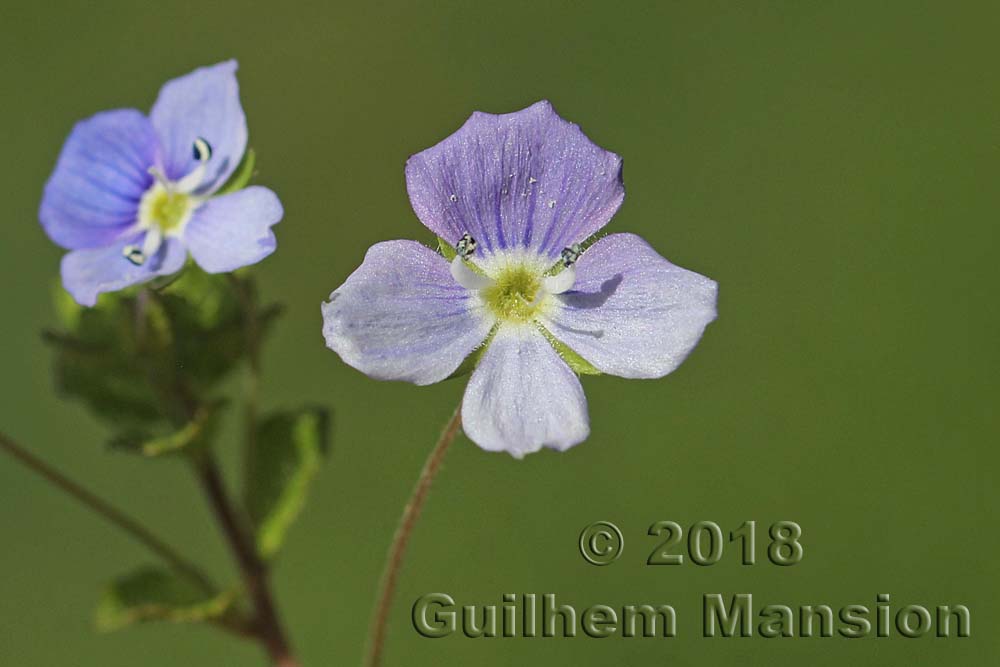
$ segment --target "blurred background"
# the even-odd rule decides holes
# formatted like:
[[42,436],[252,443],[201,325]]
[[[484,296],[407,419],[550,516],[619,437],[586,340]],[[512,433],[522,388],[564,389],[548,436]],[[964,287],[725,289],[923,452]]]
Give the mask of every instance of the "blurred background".
[[[358,665],[383,555],[423,459],[461,395],[464,379],[425,388],[372,381],[343,364],[322,342],[319,305],[380,239],[433,240],[409,208],[402,175],[406,157],[447,137],[474,110],[510,112],[543,98],[625,162],[626,202],[608,229],[640,233],[672,261],[720,282],[719,318],[680,370],[658,382],[586,377],[592,438],[565,454],[545,452],[517,461],[459,440],[447,458],[410,547],[390,626],[385,665],[829,665],[992,664],[998,650],[996,488],[998,325],[996,260],[1000,164],[1000,98],[994,73],[1000,9],[988,2],[505,3],[153,2],[6,4],[0,32],[2,233],[0,268],[4,314],[0,337],[0,428],[198,556],[220,580],[234,580],[232,565],[192,479],[180,463],[143,460],[105,449],[108,433],[82,407],[53,395],[50,352],[38,334],[57,323],[50,299],[61,253],[36,223],[40,192],[72,123],[104,108],[150,107],[161,84],[198,66],[235,56],[261,182],[279,192],[285,206],[278,251],[256,269],[265,297],[288,306],[264,352],[263,402],[267,408],[321,401],[336,410],[332,454],[278,563],[274,587],[304,665]],[[255,647],[199,626],[148,625],[105,636],[93,631],[92,610],[106,580],[152,559],[133,542],[7,459],[0,459],[0,665],[264,665]],[[499,604],[502,593],[553,593],[574,606],[671,603],[679,614],[677,639],[423,639],[410,627],[410,606],[425,592],[450,592],[460,604]],[[966,603],[974,621],[970,639],[702,639],[700,596],[745,592],[762,604],[875,605],[876,593],[891,593],[893,605]],[[742,567],[731,544],[715,566],[646,567],[657,541],[645,532],[657,520],[714,521],[727,531],[758,521],[758,564]],[[577,553],[580,529],[597,520],[615,521],[626,535],[624,555],[609,567],[591,567]],[[795,567],[778,568],[762,557],[767,526],[778,519],[801,523],[805,556]],[[235,462],[236,442],[231,436],[223,450]]]

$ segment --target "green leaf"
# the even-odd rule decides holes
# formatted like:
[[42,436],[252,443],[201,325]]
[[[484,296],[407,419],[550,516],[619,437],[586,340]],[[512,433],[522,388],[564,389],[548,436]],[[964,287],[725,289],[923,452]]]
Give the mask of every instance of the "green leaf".
[[[102,295],[94,308],[76,307],[61,290],[55,294],[55,303],[65,330],[45,333],[43,338],[55,348],[54,376],[59,393],[82,402],[135,445],[137,435],[147,439],[170,433],[173,425],[188,419],[191,407],[211,402],[216,385],[249,356],[252,337],[259,346],[281,308],[260,305],[252,279],[225,275],[209,275],[191,263],[173,282],[158,289],[143,288]],[[172,443],[155,443],[154,449],[169,447]]]
[[137,430],[128,430],[113,437],[109,444],[112,449],[121,450],[149,457],[154,457],[177,453],[182,450],[197,446],[206,446],[212,441],[218,424],[218,417],[226,402],[222,400],[199,406],[192,420],[181,428],[159,435],[152,435],[148,432]]
[[158,568],[146,567],[137,570],[112,582],[101,597],[96,610],[95,621],[97,629],[103,632],[115,631],[134,624],[152,621],[163,621],[183,623],[212,621],[220,618],[231,608],[236,598],[236,591],[208,594],[194,583],[175,574]]
[[539,326],[539,329],[562,359],[567,363],[573,371],[579,375],[599,375],[603,373],[564,343],[560,341],[550,332],[545,327]]
[[327,452],[330,420],[326,409],[310,407],[294,411],[277,413],[266,418],[259,424],[255,446],[248,456],[247,485],[245,491],[246,508],[254,524],[258,550],[263,557],[270,558],[278,552],[289,528],[303,508],[309,485],[316,475]]
[[254,174],[255,162],[255,152],[252,148],[248,148],[237,167],[226,183],[217,191],[215,196],[219,196],[242,189],[247,185]]
[[254,282],[250,279],[227,275],[208,274],[193,266],[177,281],[164,290],[159,296],[174,329],[174,353],[179,371],[189,385],[198,392],[205,393],[243,361],[251,351],[245,310],[248,306],[255,314],[253,323],[257,345],[261,342],[282,310],[278,305],[262,306],[259,302]]
[[[63,312],[69,332],[45,332],[42,338],[56,349],[54,374],[57,390],[63,395],[81,400],[95,413],[121,427],[158,421],[163,418],[163,399],[149,381],[153,377],[171,376],[173,372],[162,325],[162,313],[151,314],[157,307],[148,308],[146,317],[139,317],[138,303],[133,296],[104,296],[97,307],[73,311],[67,308]],[[144,356],[148,358],[148,363],[139,359]]]

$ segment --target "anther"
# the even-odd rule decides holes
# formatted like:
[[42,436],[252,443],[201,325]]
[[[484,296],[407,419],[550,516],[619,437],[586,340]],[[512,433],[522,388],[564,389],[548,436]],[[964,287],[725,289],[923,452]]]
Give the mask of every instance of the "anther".
[[123,249],[123,254],[125,258],[135,266],[142,266],[145,262],[146,258],[141,249],[134,245],[126,245]]
[[206,162],[212,157],[212,146],[203,138],[199,137],[195,139],[193,146],[193,156],[195,160],[202,163]]
[[466,260],[474,254],[476,247],[476,240],[468,233],[464,233],[455,246],[456,254]]
[[576,263],[582,253],[582,249],[580,243],[575,243],[572,245],[561,250],[561,256],[562,262],[565,267],[569,267]]
[[464,233],[455,246],[456,255],[451,262],[450,271],[454,279],[462,286],[470,290],[479,290],[494,284],[492,279],[473,270],[468,261],[474,254],[476,247],[476,240],[468,233]]
[[202,184],[208,169],[207,163],[212,155],[212,147],[204,138],[198,137],[193,143],[192,152],[194,158],[199,164],[189,173],[179,180],[176,184],[177,191],[187,194],[191,193],[198,189]]
[[574,265],[581,255],[582,251],[581,245],[577,243],[563,249],[560,254],[562,263],[564,267],[559,273],[545,278],[543,283],[546,291],[551,294],[561,294],[571,289],[575,282],[575,274],[576,270]]
[[126,259],[136,266],[142,266],[148,259],[156,254],[159,250],[163,240],[163,235],[159,228],[154,226],[148,230],[144,238],[141,246],[133,245],[126,245],[123,249],[123,254]]

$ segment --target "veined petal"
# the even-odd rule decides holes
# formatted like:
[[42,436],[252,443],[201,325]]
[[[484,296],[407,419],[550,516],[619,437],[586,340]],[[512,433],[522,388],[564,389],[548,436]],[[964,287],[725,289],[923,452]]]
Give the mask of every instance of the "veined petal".
[[187,255],[183,246],[177,238],[166,238],[156,253],[141,265],[135,265],[124,256],[124,246],[141,244],[143,234],[137,234],[102,248],[73,250],[64,256],[61,263],[62,284],[78,303],[85,306],[95,306],[99,294],[119,290],[131,285],[142,283],[156,276],[173,274],[183,267]]
[[485,254],[511,248],[527,247],[554,260],[565,246],[584,240],[605,225],[619,208],[625,194],[621,178],[621,159],[591,142],[576,125],[559,118],[549,103],[542,101],[518,112],[500,115],[475,112],[457,132],[435,146],[411,157],[405,169],[410,202],[419,219],[436,234],[454,245],[468,231]]
[[236,192],[210,199],[196,210],[184,229],[183,238],[191,254],[200,267],[210,273],[228,272],[257,262],[272,253],[276,246],[276,239],[270,227],[279,222],[283,214],[281,203],[272,191],[260,186],[252,186]]
[[139,110],[121,109],[99,113],[76,124],[63,147],[55,168],[45,187],[39,215],[42,226],[52,240],[63,247],[72,249],[100,247],[111,242],[136,221],[141,197],[153,180],[147,170],[156,163],[159,148],[158,139],[150,122]]
[[448,262],[431,250],[414,241],[390,241],[372,245],[361,265],[322,307],[326,343],[349,365],[376,379],[409,381],[419,385],[430,384],[447,378],[475,348],[483,342],[493,325],[478,298],[456,283],[451,275]]
[[462,406],[462,419],[465,432],[481,448],[491,451],[506,451],[518,459],[545,446],[560,450],[564,450],[584,440],[590,434],[586,398],[578,378],[555,352],[543,335],[530,325],[501,327],[484,353],[468,384]]
[[247,143],[247,124],[239,98],[239,88],[236,76],[237,64],[234,59],[211,66],[199,68],[186,75],[167,82],[161,89],[150,115],[153,124],[159,134],[163,147],[163,165],[168,179],[177,180],[189,173],[198,165],[193,149],[195,140],[201,138],[209,143],[211,152],[203,188],[210,192],[223,185],[242,159]]
[[717,283],[709,278],[674,265],[659,255],[641,238],[632,234],[613,234],[599,240],[582,255],[576,265],[576,281],[572,291],[553,297],[559,305],[540,321],[556,338],[570,347],[602,372],[629,378],[647,378],[662,377],[677,368],[698,342],[705,328],[716,316]]

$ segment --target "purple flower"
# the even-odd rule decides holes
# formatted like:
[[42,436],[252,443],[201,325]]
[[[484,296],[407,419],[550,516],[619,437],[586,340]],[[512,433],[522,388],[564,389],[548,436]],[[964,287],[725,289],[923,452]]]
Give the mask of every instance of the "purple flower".
[[610,234],[587,246],[585,242],[607,223],[624,200],[620,157],[593,144],[576,126],[560,118],[546,101],[502,116],[476,112],[459,131],[437,145],[410,158],[405,169],[411,204],[423,224],[456,249],[452,261],[413,241],[389,241],[372,246],[361,265],[323,306],[325,342],[347,363],[374,378],[428,384],[450,377],[470,354],[479,358],[466,390],[461,413],[466,434],[483,449],[508,452],[518,458],[546,446],[563,450],[584,440],[589,433],[586,397],[574,369],[633,378],[660,378],[678,367],[716,315],[716,282],[670,263],[634,234]]
[[100,293],[114,291],[180,270],[189,252],[199,266],[209,273],[227,272],[259,261],[275,250],[276,242],[270,227],[282,219],[282,206],[274,193],[263,187],[251,187],[212,198],[232,174],[243,157],[247,142],[246,118],[240,105],[235,60],[196,70],[164,85],[148,117],[134,108],[104,111],[76,124],[65,144],[44,192],[38,218],[51,240],[70,251],[61,259],[62,284],[80,304],[92,306]]

